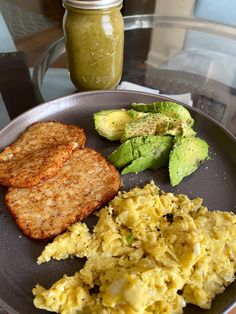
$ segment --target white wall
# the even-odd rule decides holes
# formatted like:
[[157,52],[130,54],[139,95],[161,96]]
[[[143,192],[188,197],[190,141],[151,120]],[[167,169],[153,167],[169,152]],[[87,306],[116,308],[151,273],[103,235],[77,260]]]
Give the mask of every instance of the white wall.
[[[185,39],[185,35],[186,31],[182,29],[160,28],[155,28],[152,33],[151,39],[150,50],[147,61],[147,63],[153,66],[157,66],[162,63],[168,60],[172,56],[178,53],[183,48]],[[195,5],[195,0],[156,0],[155,15],[162,16],[192,16]]]

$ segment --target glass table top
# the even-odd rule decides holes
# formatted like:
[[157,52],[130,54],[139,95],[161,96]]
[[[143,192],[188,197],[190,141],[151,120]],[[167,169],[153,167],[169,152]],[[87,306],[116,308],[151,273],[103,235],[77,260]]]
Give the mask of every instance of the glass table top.
[[[190,93],[193,102],[193,106],[201,110],[215,119],[236,135],[236,76],[236,28],[228,25],[213,22],[194,17],[156,16],[158,15],[143,15],[125,16],[125,39],[124,64],[122,81],[126,81],[157,90],[168,95]],[[6,108],[10,113],[10,119],[20,113],[33,105],[77,92],[70,80],[66,65],[66,59],[64,41],[61,32],[58,39],[50,43],[37,57],[35,63],[28,66],[32,75],[36,101],[21,108],[20,104],[17,112],[11,114],[11,106],[16,105],[6,101],[2,109],[2,126],[7,123],[9,119],[3,119]]]

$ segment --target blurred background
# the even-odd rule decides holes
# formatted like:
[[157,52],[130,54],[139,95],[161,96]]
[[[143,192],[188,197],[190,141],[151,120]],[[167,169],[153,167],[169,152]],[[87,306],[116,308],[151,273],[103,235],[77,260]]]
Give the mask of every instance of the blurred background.
[[[7,38],[6,33],[4,39],[0,41],[0,48],[2,52],[5,48],[10,45],[15,46],[17,50],[24,50],[27,54],[27,59],[30,66],[34,64],[35,60],[43,49],[56,39],[62,35],[61,23],[64,11],[60,0],[0,0],[0,10],[1,14],[0,19],[1,39],[2,39],[5,27],[2,25],[5,23],[12,38]],[[123,10],[122,8],[123,15],[146,14],[153,14],[165,16],[175,15],[176,16],[196,16],[232,25],[236,24],[236,0],[167,0],[124,0]],[[140,58],[146,56],[146,52],[144,46],[149,49],[151,38],[150,29],[144,32],[143,37],[139,37],[141,42],[140,49],[137,53]],[[204,46],[204,38],[200,38],[198,34],[192,35],[185,41],[185,45],[191,47],[198,46]],[[150,54],[149,58],[151,63],[153,58]],[[134,46],[139,43],[133,42]]]

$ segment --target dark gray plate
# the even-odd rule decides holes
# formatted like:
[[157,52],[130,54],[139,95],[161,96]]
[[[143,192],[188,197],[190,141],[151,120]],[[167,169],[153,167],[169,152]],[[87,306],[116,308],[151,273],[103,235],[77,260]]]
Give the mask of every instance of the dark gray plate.
[[[193,174],[187,178],[176,188],[170,188],[167,167],[159,170],[146,171],[140,174],[127,175],[123,177],[124,188],[128,189],[136,185],[143,185],[153,179],[163,190],[186,194],[191,198],[198,196],[204,198],[204,204],[210,209],[232,211],[236,212],[236,142],[235,138],[216,122],[194,109],[188,107],[195,121],[195,129],[199,135],[209,143],[211,160],[207,161]],[[1,188],[0,197],[0,228],[1,232],[0,243],[1,247],[0,256],[0,305],[10,313],[27,314],[46,313],[43,311],[37,310],[33,307],[31,290],[38,282],[48,287],[65,273],[71,275],[82,266],[82,262],[78,259],[70,259],[63,261],[52,261],[40,266],[36,265],[36,259],[44,248],[44,243],[33,241],[24,237],[8,213],[4,203],[5,188]],[[93,122],[93,112],[103,109],[127,107],[132,102],[149,102],[162,100],[167,98],[154,95],[136,92],[122,91],[104,91],[98,92],[81,93],[55,100],[37,107],[23,114],[14,120],[4,129],[0,133],[0,149],[13,142],[25,128],[34,122],[41,120],[54,120],[78,124],[85,129],[87,137],[87,146],[94,148],[105,156],[109,154],[117,144],[112,144],[102,138],[95,132]],[[236,300],[236,282],[225,290],[223,294],[216,297],[211,310],[207,311],[188,305],[183,313],[215,313],[226,313]],[[91,216],[87,221],[91,226],[95,220]]]

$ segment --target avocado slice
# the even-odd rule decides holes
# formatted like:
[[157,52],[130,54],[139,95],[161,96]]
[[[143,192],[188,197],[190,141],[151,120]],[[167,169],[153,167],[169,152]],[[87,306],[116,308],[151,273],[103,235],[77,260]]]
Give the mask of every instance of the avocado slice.
[[[123,169],[121,173],[122,175],[130,173],[137,173],[142,172],[147,169],[154,169],[160,167],[165,164],[160,164],[157,157],[157,162],[153,153],[149,156],[143,156],[135,160],[129,165]],[[167,158],[168,160],[168,157]]]
[[173,118],[176,119],[184,121],[191,127],[193,126],[194,122],[194,121],[189,112],[185,107],[181,105],[174,102],[165,101],[163,102],[154,102],[149,104],[139,103],[135,103],[131,104],[131,108],[132,108],[137,111],[146,113],[148,112],[157,113],[161,113]]
[[173,136],[156,136],[150,135],[152,136],[148,136],[136,137],[128,140],[122,144],[114,151],[108,156],[108,160],[117,168],[121,168],[128,164],[134,160],[139,158],[139,157],[148,155],[151,152],[155,151],[155,155],[157,155],[157,151],[162,152],[169,148],[169,151],[173,144]]
[[150,152],[146,151],[146,154],[134,160],[127,166],[122,170],[121,174],[136,173],[141,172],[147,169],[156,169],[161,167],[168,163],[169,158],[169,154],[172,147],[172,140],[169,139],[172,137],[167,137],[164,140],[165,136],[162,136],[163,140],[158,147],[154,150]]
[[188,137],[184,137],[177,139],[170,153],[169,162],[169,168],[170,182],[172,186],[176,186],[181,182],[183,178],[189,175],[195,171],[201,163],[208,158],[208,144],[203,140],[197,137],[192,136]]
[[133,109],[129,109],[131,110],[128,110],[129,114],[132,118],[133,120],[137,120],[146,116],[150,115],[150,113],[140,112]]
[[94,120],[95,128],[100,135],[106,138],[111,141],[115,141],[120,140],[123,134],[126,123],[132,121],[132,118],[127,110],[123,109],[115,109],[113,110],[103,110],[95,113],[94,116]]
[[125,125],[124,132],[121,138],[122,143],[131,138],[139,136],[156,135],[171,135],[175,136],[180,135],[194,135],[195,133],[187,124],[185,121],[178,120],[160,113],[153,114],[149,114],[136,120],[129,122]]

